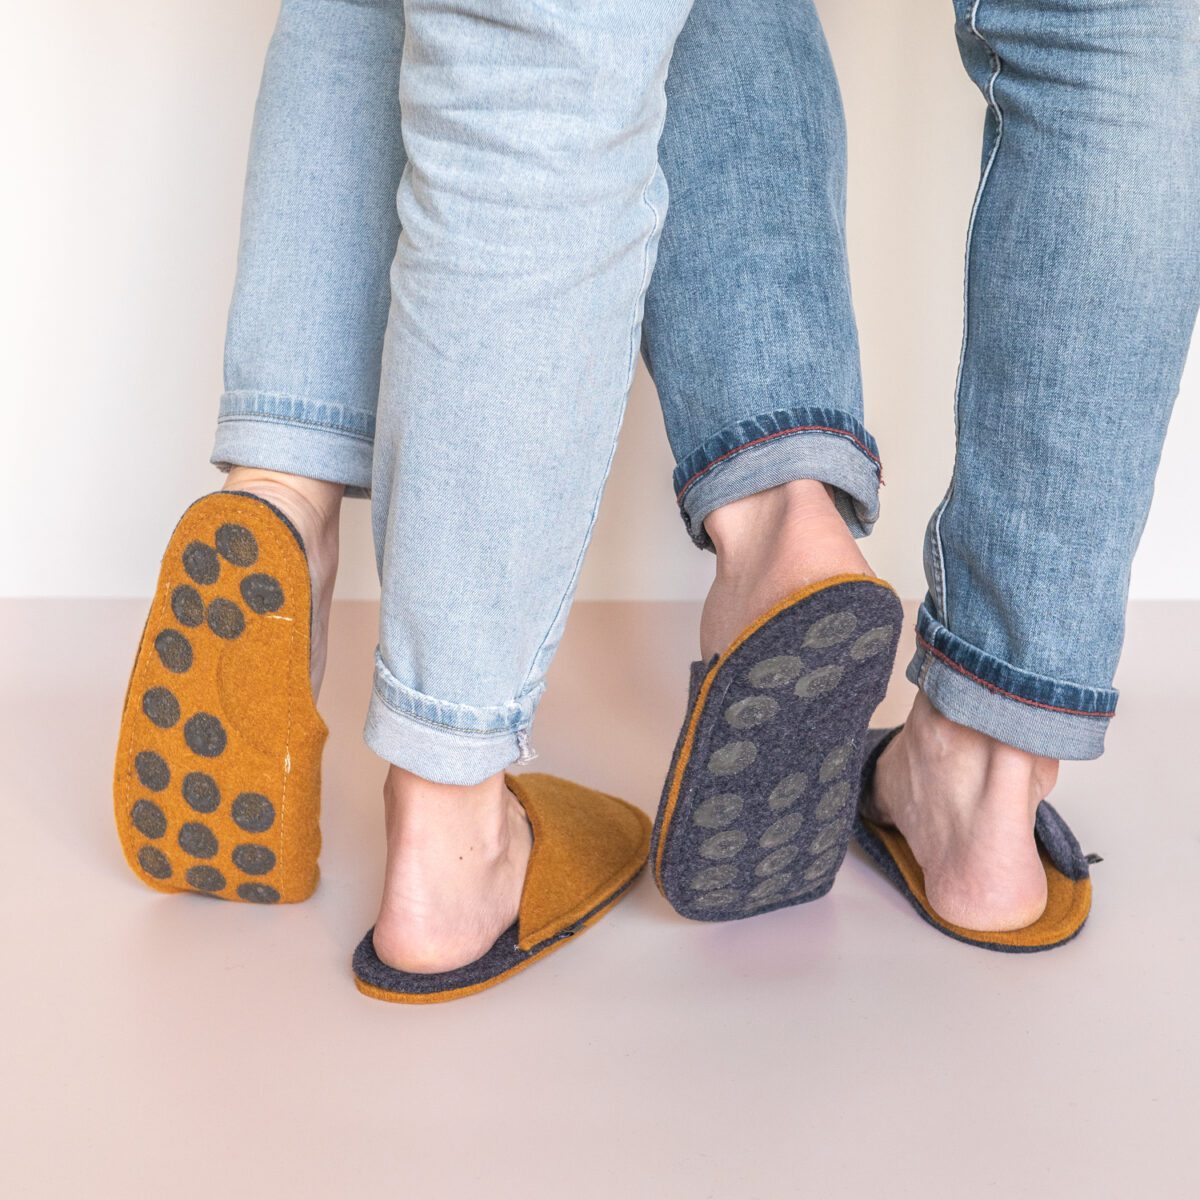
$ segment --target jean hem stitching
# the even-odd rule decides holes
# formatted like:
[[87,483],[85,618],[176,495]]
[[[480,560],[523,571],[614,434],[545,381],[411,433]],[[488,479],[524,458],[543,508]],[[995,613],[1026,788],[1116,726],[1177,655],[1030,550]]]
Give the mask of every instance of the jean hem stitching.
[[718,465],[743,452],[769,441],[783,437],[797,435],[803,433],[816,433],[837,436],[852,443],[875,465],[880,484],[883,483],[881,460],[858,437],[846,430],[829,426],[805,425],[777,431],[755,438],[721,454],[692,475],[679,490],[676,494],[677,503],[681,504],[687,492],[706,474]]
[[373,438],[330,423],[291,418],[285,418],[257,412],[242,412],[218,416],[217,425],[227,425],[242,421],[269,423],[307,429],[315,429],[339,435],[369,445],[373,444]]
[[975,674],[930,644],[919,632],[915,637],[919,646],[928,654],[960,674],[992,692],[1003,697],[1029,706],[1070,716],[1108,720],[1115,716],[1115,709],[1103,711],[1089,712],[1032,700],[1009,691]]
[[509,728],[498,730],[475,730],[447,724],[418,714],[398,706],[377,685],[373,687],[373,694],[387,710],[391,714],[403,720],[409,720],[440,732],[474,738],[498,740],[512,738],[529,728],[528,723]]

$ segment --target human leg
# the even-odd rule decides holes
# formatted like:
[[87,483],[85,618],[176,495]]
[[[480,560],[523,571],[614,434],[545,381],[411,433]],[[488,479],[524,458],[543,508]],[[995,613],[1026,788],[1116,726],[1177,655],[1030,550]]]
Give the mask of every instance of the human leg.
[[[383,593],[376,677],[366,729],[367,744],[394,766],[388,778],[389,870],[373,944],[387,963],[411,971],[448,970],[467,962],[511,921],[519,903],[530,837],[506,789],[503,768],[528,756],[529,728],[567,613],[615,442],[636,353],[642,304],[667,198],[656,154],[667,60],[688,8],[687,0],[621,1],[593,11],[510,4],[456,4],[409,2],[401,92],[407,164],[398,193],[401,232],[392,271],[392,305],[385,348],[373,466],[373,514]],[[449,805],[459,809],[448,836],[403,836]],[[457,916],[443,900],[455,895]]]
[[1032,832],[1035,810],[1055,782],[1059,760],[1097,758],[1118,699],[1113,680],[1122,641],[1130,566],[1151,501],[1153,480],[1200,299],[1200,34],[1189,3],[996,3],[958,2],[958,40],[967,69],[988,100],[982,179],[971,223],[963,356],[957,395],[958,448],[952,484],[930,523],[924,552],[930,591],[918,617],[918,649],[908,675],[922,689],[909,720],[879,761],[874,806],[902,830],[924,869],[930,900],[942,916],[969,929],[1009,929],[1030,923],[1045,902],[1045,881]]

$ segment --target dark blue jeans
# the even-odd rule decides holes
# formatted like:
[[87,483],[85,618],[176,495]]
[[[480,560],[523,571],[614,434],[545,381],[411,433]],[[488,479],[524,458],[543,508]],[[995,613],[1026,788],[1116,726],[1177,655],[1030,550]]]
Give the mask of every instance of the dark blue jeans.
[[[1200,301],[1200,23],[1193,0],[955,0],[956,29],[963,63],[986,100],[982,174],[968,239],[965,336],[954,408],[958,444],[953,478],[929,525],[923,554],[929,590],[918,619],[918,649],[908,675],[948,717],[1015,746],[1058,759],[1099,756],[1117,698],[1113,678],[1122,642],[1130,565],[1148,511],[1158,459]],[[841,511],[855,534],[867,534],[878,512],[879,454],[866,429],[845,246],[845,130],[836,80],[815,10],[809,0],[697,0],[672,58],[660,159],[672,196],[647,301],[643,338],[676,460],[674,488],[692,539],[705,546],[704,518],[718,506],[788,480],[813,478],[834,486]]]

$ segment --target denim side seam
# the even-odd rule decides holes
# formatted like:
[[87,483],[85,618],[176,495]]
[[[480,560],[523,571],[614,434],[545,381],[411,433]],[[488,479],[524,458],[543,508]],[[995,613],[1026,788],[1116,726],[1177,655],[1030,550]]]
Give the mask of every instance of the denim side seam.
[[[760,490],[799,478],[817,478],[838,490],[838,508],[856,536],[866,536],[878,515],[878,488],[884,483],[877,443],[863,425],[848,412],[823,406],[773,410],[741,421],[718,432],[676,465],[672,483],[688,534],[700,548],[713,548],[702,523],[714,508]],[[801,438],[811,446],[811,438],[833,439],[848,451],[802,455],[781,449]],[[732,473],[739,477],[726,488],[714,488],[713,481],[719,473]]]
[[971,5],[959,18],[989,55],[991,67],[985,93],[987,106],[996,123],[995,135],[974,198],[968,224],[964,262],[963,305],[963,329],[954,395],[954,428],[956,455],[946,493],[930,520],[925,555],[925,568],[941,620],[949,620],[947,577],[941,529],[943,517],[953,496],[957,462],[962,384],[967,354],[969,334],[969,315],[970,263],[977,217],[1001,144],[1004,125],[1003,112],[995,96],[995,86],[1003,68],[1003,61],[978,28],[977,17],[982,0],[956,0],[956,9],[965,2]]
[[[614,428],[606,462],[593,503],[587,527],[570,577],[551,622],[531,661],[530,667],[521,685],[523,691],[532,677],[544,678],[548,660],[556,651],[569,607],[575,592],[598,515],[605,487],[615,458],[625,407],[637,367],[646,293],[653,273],[658,243],[665,217],[651,195],[651,190],[657,182],[665,189],[667,185],[656,158],[654,171],[643,186],[641,196],[642,205],[650,211],[652,222],[643,244],[642,278],[630,328],[626,380],[619,414]],[[542,682],[533,692],[535,698],[545,689]],[[530,747],[529,754],[533,758],[536,753]]]

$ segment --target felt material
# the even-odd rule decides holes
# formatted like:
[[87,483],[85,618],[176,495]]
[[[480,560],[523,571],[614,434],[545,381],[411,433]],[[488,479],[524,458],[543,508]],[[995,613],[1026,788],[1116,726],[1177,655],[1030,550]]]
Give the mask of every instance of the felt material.
[[278,508],[244,492],[222,491],[201,498],[187,509],[170,538],[126,693],[114,774],[114,813],[123,849],[130,867],[149,886],[160,891],[193,891],[226,899],[268,904],[303,900],[312,893],[318,880],[320,763],[327,728],[316,710],[310,686],[311,597],[308,564],[300,537]]
[[874,821],[868,816],[871,787],[877,760],[897,732],[899,728],[871,731],[869,751],[863,765],[858,817],[855,826],[855,838],[886,876],[902,891],[924,919],[949,937],[991,950],[1006,952],[1034,952],[1054,948],[1077,936],[1089,915],[1091,899],[1090,862],[1064,820],[1049,802],[1043,801],[1036,811],[1034,833],[1047,879],[1048,901],[1043,915],[1031,925],[1014,931],[984,932],[966,929],[943,920],[932,907],[925,893],[923,872],[902,834],[895,827]]
[[678,913],[690,919],[713,921],[733,920],[816,899],[831,888],[850,838],[868,721],[886,691],[903,619],[901,604],[890,586],[871,576],[836,576],[790,595],[744,630],[726,651],[708,663],[692,663],[688,709],[664,788],[651,851],[657,885]]
[[358,990],[374,998],[403,1003],[433,1003],[466,997],[499,983],[548,954],[603,916],[628,889],[645,864],[651,824],[642,812],[620,800],[549,775],[506,776],[508,786],[522,806],[531,824],[533,843],[516,923],[504,932],[484,956],[456,970],[438,973],[409,973],[387,966],[376,954],[370,929],[353,954],[353,969]]

